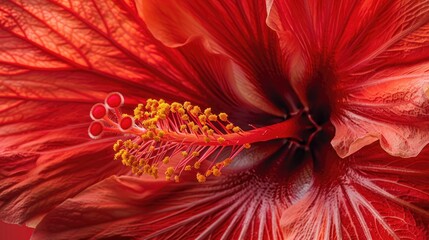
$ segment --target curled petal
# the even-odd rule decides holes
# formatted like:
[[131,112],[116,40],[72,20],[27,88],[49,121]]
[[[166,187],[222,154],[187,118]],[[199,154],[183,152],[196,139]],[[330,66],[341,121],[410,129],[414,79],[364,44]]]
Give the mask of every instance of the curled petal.
[[336,134],[331,144],[336,148],[338,154],[343,157],[347,156],[355,152],[361,148],[379,139],[381,147],[390,154],[395,156],[406,157],[413,157],[418,155],[421,151],[429,142],[429,99],[424,90],[429,88],[429,74],[425,72],[409,72],[409,68],[401,71],[397,70],[387,76],[382,76],[385,74],[376,74],[368,84],[361,84],[350,90],[350,94],[344,97],[343,102],[338,104],[342,108],[336,116],[332,119],[336,129]]

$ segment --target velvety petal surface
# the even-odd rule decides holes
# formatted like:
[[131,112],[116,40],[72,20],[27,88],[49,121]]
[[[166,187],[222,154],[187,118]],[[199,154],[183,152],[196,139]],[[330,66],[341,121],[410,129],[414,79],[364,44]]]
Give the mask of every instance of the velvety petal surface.
[[297,146],[289,143],[283,146],[261,163],[235,174],[225,173],[223,177],[213,178],[203,184],[189,182],[176,184],[172,183],[151,182],[129,177],[112,177],[86,190],[74,198],[66,201],[49,214],[39,225],[35,232],[34,239],[44,239],[48,238],[63,239],[97,238],[102,239],[132,239],[136,238],[155,239],[275,239],[281,238],[279,221],[281,214],[290,203],[301,197],[309,184],[311,172],[308,164],[294,164],[294,169],[291,168],[293,157],[300,158],[303,153]]
[[[116,139],[92,141],[87,135],[87,128],[90,122],[89,113],[92,105],[102,101],[108,92],[119,91],[125,95],[127,107],[149,97],[164,98],[170,100],[193,100],[198,103],[211,102],[218,111],[227,111],[233,119],[236,112],[237,116],[257,116],[260,112],[233,111],[243,106],[224,85],[231,73],[228,61],[223,57],[209,53],[195,43],[190,50],[181,49],[171,50],[154,39],[137,13],[133,3],[128,1],[53,1],[37,0],[25,1],[11,0],[0,3],[0,138],[2,143],[0,147],[0,214],[2,219],[10,222],[35,224],[42,215],[66,199],[75,195],[87,187],[113,174],[122,174],[129,171],[112,161],[113,151],[110,146]],[[192,65],[188,62],[198,59],[198,63]],[[210,93],[203,91],[207,87],[211,87]],[[211,85],[207,86],[206,79]]]
[[233,81],[238,82],[236,87],[240,97],[250,105],[278,117],[296,112],[300,106],[296,96],[289,83],[287,72],[277,37],[274,31],[268,28],[265,23],[266,15],[265,5],[263,1],[209,1],[199,2],[183,0],[159,2],[160,1],[144,0],[138,9],[148,26],[155,36],[168,46],[175,47],[185,45],[194,38],[201,37],[204,41],[206,48],[213,52],[220,53],[229,57],[234,63],[234,69],[235,77]]
[[428,157],[429,151],[424,148],[419,157],[406,159],[391,156],[382,150],[377,143],[363,148],[354,154],[344,159],[338,157],[333,149],[315,152],[314,159],[319,164],[315,171],[313,184],[305,196],[283,212],[281,221],[286,239],[427,239],[429,235],[429,180],[428,176],[429,168]]
[[428,98],[425,94],[428,88],[429,27],[429,6],[426,1],[337,1],[330,3],[323,3],[316,1],[306,1],[296,2],[271,0],[266,2],[269,14],[267,21],[270,27],[277,31],[284,52],[289,55],[291,67],[298,63],[304,67],[292,68],[292,81],[300,96],[310,107],[321,98],[311,98],[320,89],[328,93],[324,97],[326,111],[332,111],[331,119],[336,128],[337,133],[332,143],[339,155],[344,157],[377,140],[386,151],[393,155],[404,157],[416,156],[429,141]]

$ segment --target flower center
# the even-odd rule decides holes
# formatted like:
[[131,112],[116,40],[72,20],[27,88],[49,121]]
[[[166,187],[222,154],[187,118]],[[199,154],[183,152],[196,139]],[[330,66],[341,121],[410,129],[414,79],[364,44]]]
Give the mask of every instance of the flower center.
[[314,125],[306,112],[300,112],[283,122],[268,126],[245,131],[228,120],[228,115],[224,113],[214,114],[210,108],[203,110],[198,106],[194,106],[189,102],[180,103],[174,102],[170,104],[161,99],[160,100],[148,99],[145,104],[139,104],[134,110],[134,115],[123,114],[120,108],[124,102],[124,98],[120,93],[114,92],[107,96],[104,104],[98,103],[92,107],[90,115],[93,120],[88,129],[89,136],[96,139],[105,134],[123,135],[125,139],[118,140],[113,146],[115,152],[114,159],[121,160],[123,165],[130,167],[133,173],[138,175],[147,174],[157,178],[161,168],[165,170],[164,174],[166,179],[178,182],[183,171],[194,171],[196,178],[199,182],[205,182],[208,176],[220,176],[223,168],[229,165],[240,152],[251,147],[252,143],[267,141],[274,139],[288,139],[302,143],[306,142],[314,131]]

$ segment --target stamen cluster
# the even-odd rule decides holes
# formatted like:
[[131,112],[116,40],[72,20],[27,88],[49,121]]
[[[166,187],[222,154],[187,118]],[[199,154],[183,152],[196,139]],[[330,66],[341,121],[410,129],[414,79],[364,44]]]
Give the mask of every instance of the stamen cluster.
[[[203,110],[198,106],[194,106],[189,102],[180,103],[174,102],[170,104],[161,99],[160,100],[148,99],[145,104],[139,104],[134,110],[134,116],[123,114],[119,111],[120,104],[109,104],[109,98],[115,98],[124,99],[115,92],[107,97],[105,105],[106,113],[100,114],[101,105],[96,103],[91,112],[91,116],[94,120],[89,129],[90,136],[96,138],[104,132],[116,132],[132,137],[126,140],[118,140],[113,147],[115,153],[114,160],[121,160],[122,164],[130,168],[133,173],[137,175],[148,174],[158,179],[160,169],[165,169],[164,173],[166,180],[173,180],[178,182],[183,171],[195,171],[197,181],[204,182],[208,176],[220,176],[223,168],[230,164],[240,151],[250,147],[250,143],[244,143],[240,137],[244,132],[240,128],[229,121],[227,113],[214,114],[210,108]],[[108,111],[114,114],[109,115]]]

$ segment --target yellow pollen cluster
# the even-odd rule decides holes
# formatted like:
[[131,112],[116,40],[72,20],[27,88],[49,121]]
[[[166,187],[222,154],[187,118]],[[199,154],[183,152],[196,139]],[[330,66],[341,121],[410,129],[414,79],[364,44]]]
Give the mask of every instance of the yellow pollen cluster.
[[[202,170],[206,174],[196,173],[197,182],[204,183],[207,177],[212,176],[218,177],[222,175],[221,170],[232,162],[232,158],[238,154],[243,148],[249,148],[250,144],[238,146],[229,138],[229,134],[237,136],[244,131],[229,121],[227,113],[213,114],[211,107],[203,110],[187,101],[182,104],[175,102],[169,104],[162,100],[147,99],[146,104],[138,104],[134,111],[134,119],[139,135],[132,140],[119,140],[112,146],[115,153],[114,160],[121,160],[122,164],[131,168],[132,173],[139,175],[146,174],[158,178],[158,171],[164,171],[165,180],[179,182],[181,171]],[[232,149],[230,157],[220,162],[216,159],[227,149]],[[210,164],[201,164],[205,161],[218,162],[208,169],[203,169]]]

